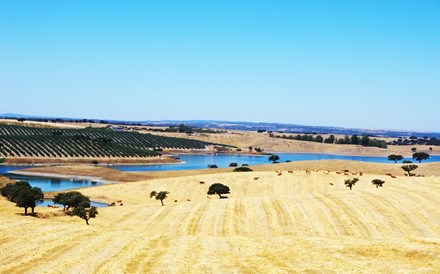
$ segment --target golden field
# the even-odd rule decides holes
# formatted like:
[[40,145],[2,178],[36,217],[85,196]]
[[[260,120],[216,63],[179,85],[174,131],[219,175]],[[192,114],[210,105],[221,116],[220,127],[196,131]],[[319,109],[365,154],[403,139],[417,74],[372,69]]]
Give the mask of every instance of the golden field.
[[[23,210],[0,197],[0,273],[308,273],[440,273],[440,183],[437,164],[422,164],[416,172],[426,177],[405,177],[397,165],[362,163],[343,161],[319,161],[251,167],[256,171],[248,173],[234,173],[228,168],[203,174],[181,172],[148,180],[106,185],[80,190],[94,200],[109,201],[123,200],[124,206],[99,208],[99,215],[87,226],[82,219],[60,215],[59,209],[37,208],[40,218],[21,216]],[[228,200],[206,195],[209,185],[218,182],[228,185],[232,191]],[[158,200],[148,198],[152,190],[171,192],[163,207]],[[344,184],[344,180],[355,177],[355,172],[360,179],[351,192]],[[375,177],[386,181],[383,188],[376,188],[370,183]],[[349,169],[351,173],[336,174],[343,169]],[[396,174],[395,180],[384,173]],[[279,176],[275,169],[283,173]]]

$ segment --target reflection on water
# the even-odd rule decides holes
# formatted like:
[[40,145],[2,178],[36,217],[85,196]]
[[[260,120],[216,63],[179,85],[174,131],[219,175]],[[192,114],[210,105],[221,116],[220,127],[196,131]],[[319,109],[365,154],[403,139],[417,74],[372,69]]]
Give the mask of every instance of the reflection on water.
[[55,178],[51,178],[32,176],[28,176],[9,174],[6,176],[14,180],[28,181],[31,186],[41,188],[43,192],[63,191],[64,190],[92,186],[101,185],[102,183],[83,180],[65,179]]

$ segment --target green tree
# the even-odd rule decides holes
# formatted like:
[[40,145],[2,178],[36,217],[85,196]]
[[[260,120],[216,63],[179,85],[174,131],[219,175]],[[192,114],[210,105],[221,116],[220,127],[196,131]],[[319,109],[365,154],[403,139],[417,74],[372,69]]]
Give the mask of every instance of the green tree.
[[417,152],[415,153],[414,153],[412,158],[418,161],[419,161],[420,164],[422,160],[425,160],[430,158],[430,155],[428,153],[422,152]]
[[335,141],[335,137],[334,135],[330,135],[329,137],[324,140],[324,144],[325,143],[333,144]]
[[357,178],[351,178],[353,179],[349,179],[345,180],[345,183],[346,187],[349,187],[351,191],[352,189],[352,187],[360,180]]
[[314,141],[317,142],[321,143],[325,140],[324,139],[321,135],[318,135],[316,136]]
[[368,135],[363,135],[361,141],[361,145],[364,146],[369,146],[370,141],[370,137],[369,139]]
[[229,167],[236,167],[239,165],[237,163],[233,162],[229,164]]
[[224,194],[230,194],[230,190],[229,187],[220,183],[215,183],[210,186],[208,191],[207,193],[208,195],[212,195],[216,194],[219,195],[220,198],[228,198],[221,195]]
[[97,208],[93,206],[89,208],[85,208],[81,206],[75,208],[74,209],[70,214],[70,216],[77,216],[85,220],[86,224],[89,225],[89,222],[88,222],[90,218],[95,218],[98,213]]
[[383,185],[385,182],[385,181],[378,179],[374,179],[373,181],[372,179],[372,184],[376,186],[376,188],[381,187],[383,187]]
[[359,143],[359,137],[355,134],[353,134],[350,139],[351,144],[356,145],[360,144]]
[[396,164],[398,160],[399,161],[403,159],[403,156],[401,155],[392,154],[388,156],[388,160],[393,161],[395,161]]
[[12,184],[8,184],[2,188],[1,192],[2,196],[4,196],[10,201],[16,203],[16,207],[21,207],[25,209],[25,215],[29,214],[28,213],[28,208],[31,208],[33,215],[34,211],[37,202],[43,201],[44,195],[41,189],[37,187],[33,187],[27,182],[23,181],[19,181]]
[[167,195],[170,193],[166,191],[155,192],[157,191],[152,191],[150,194],[150,200],[153,196],[154,198],[155,196],[156,200],[160,200],[160,201],[162,205],[163,207],[164,205],[163,200],[167,198]]
[[277,155],[273,154],[268,158],[268,160],[274,162],[272,163],[277,163],[280,159],[281,158]]
[[67,211],[71,208],[75,208],[80,207],[86,208],[90,207],[90,201],[89,197],[85,196],[79,192],[77,191],[69,191],[71,192],[59,193],[53,197],[52,201],[57,204],[62,204],[64,207],[63,211]]
[[413,174],[410,172],[418,168],[418,166],[416,165],[411,164],[409,165],[404,165],[400,167],[409,174],[408,175],[408,176],[412,176]]

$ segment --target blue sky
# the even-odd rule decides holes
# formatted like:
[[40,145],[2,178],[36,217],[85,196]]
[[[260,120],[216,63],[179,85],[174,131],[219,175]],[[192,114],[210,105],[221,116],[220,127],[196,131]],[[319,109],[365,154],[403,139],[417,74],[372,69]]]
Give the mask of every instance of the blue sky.
[[440,131],[440,0],[421,0],[283,1],[51,1],[17,1],[0,0],[0,84],[1,98],[0,113],[17,113],[71,117],[138,120],[186,119],[276,122],[363,128],[380,128]]

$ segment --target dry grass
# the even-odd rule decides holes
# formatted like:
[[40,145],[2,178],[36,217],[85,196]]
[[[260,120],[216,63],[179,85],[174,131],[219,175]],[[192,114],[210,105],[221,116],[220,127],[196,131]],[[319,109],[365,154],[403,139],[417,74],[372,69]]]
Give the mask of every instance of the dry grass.
[[[256,167],[257,171],[249,173],[233,173],[228,170],[209,170],[209,174],[185,173],[175,177],[100,186],[80,190],[94,199],[106,201],[123,200],[124,206],[100,208],[98,217],[88,227],[79,217],[55,216],[59,209],[38,208],[37,212],[50,218],[34,218],[21,216],[22,210],[0,198],[0,215],[1,273],[247,273],[426,273],[440,273],[440,203],[438,199],[440,188],[439,176],[421,178],[398,176],[395,180],[382,173],[392,171],[395,165],[387,165],[338,161],[320,161],[313,163],[291,163]],[[232,188],[228,199],[208,198],[206,192],[210,183],[222,182]],[[353,172],[361,169],[365,171],[351,192],[344,185],[344,180],[352,175],[337,174],[335,170],[348,169]],[[163,207],[154,199],[148,197],[152,190],[168,190],[170,194]],[[376,189],[370,182],[375,178],[386,180],[384,187]],[[426,172],[438,170],[438,165],[425,164]],[[280,177],[274,170],[283,171]],[[304,169],[312,170],[308,175]]]

